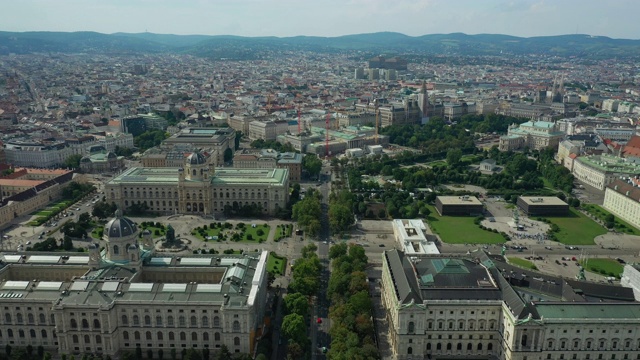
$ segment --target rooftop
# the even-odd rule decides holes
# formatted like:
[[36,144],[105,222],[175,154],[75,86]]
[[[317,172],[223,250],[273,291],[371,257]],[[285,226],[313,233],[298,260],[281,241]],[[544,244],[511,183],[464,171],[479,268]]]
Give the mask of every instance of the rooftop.
[[476,197],[464,195],[465,196],[438,196],[437,199],[444,205],[483,205]]
[[535,206],[536,205],[568,205],[567,203],[557,197],[529,196],[520,196],[519,198],[523,200],[526,204]]

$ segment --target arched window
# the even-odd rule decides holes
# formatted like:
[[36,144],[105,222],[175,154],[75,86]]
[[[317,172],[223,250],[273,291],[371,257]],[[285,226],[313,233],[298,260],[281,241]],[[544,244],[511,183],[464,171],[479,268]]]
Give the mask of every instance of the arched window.
[[121,317],[121,319],[122,325],[123,325],[127,326],[128,324],[128,318],[127,316],[123,314]]
[[202,327],[208,327],[209,325],[208,317],[207,316],[203,316],[202,319]]
[[174,332],[169,332],[168,337],[170,341],[174,341],[175,339]]
[[427,343],[426,348],[427,351],[430,351],[431,349],[431,343]]
[[463,330],[464,328],[464,321],[459,321],[458,328],[458,330]]
[[220,341],[220,333],[218,332],[217,331],[214,335],[214,341]]
[[46,337],[47,339],[47,331],[45,330],[41,330],[41,338],[45,339]]
[[19,324],[22,324],[23,322],[23,318],[22,314],[18,313],[16,316],[18,325]]
[[451,343],[447,343],[447,350],[451,350],[452,348],[452,344]]
[[125,340],[129,340],[129,333],[126,331],[124,331],[123,334],[123,339]]
[[46,322],[46,318],[45,314],[41,314],[43,313],[39,314],[39,320],[40,324],[45,324]]
[[185,332],[181,332],[180,335],[180,340],[182,341],[186,341],[186,334]]
[[462,350],[462,343],[458,343],[457,345],[457,349],[458,351]]
[[209,341],[209,336],[208,332],[204,332],[203,335],[203,341]]
[[72,329],[76,329],[77,327],[77,321],[75,319],[71,319],[70,322],[70,326]]
[[145,315],[144,320],[145,326],[151,326],[151,317],[149,315]]
[[134,340],[140,340],[140,333],[139,331],[135,331],[134,334]]
[[[213,326],[216,327],[220,327],[220,318],[217,316],[216,315],[213,319]],[[10,315],[9,316],[10,318]]]
[[160,316],[156,316],[156,326],[162,326],[162,317]]
[[482,344],[483,343],[478,343],[477,348],[478,351],[481,351],[483,347]]
[[437,343],[436,348],[436,350],[441,350],[442,346],[441,343]]
[[415,326],[414,321],[413,323],[412,321],[408,323],[408,332],[409,334],[413,334],[415,330]]
[[36,331],[34,329],[30,329],[30,336],[31,338],[35,338],[36,336]]
[[5,322],[7,323],[11,323],[12,319],[11,318],[11,314],[7,313],[5,313]]
[[192,337],[192,341],[197,341],[197,339],[198,337],[196,332],[192,332],[191,337]]
[[472,349],[472,343],[468,343],[467,348],[468,351],[471,351]]
[[34,315],[30,313],[31,314],[26,315],[28,316],[28,322],[29,324],[33,324],[35,322],[34,317]]
[[194,177],[195,176],[197,175],[197,170],[195,169],[194,168],[192,172]]
[[89,323],[87,319],[82,319],[82,328],[84,329],[88,329],[89,327]]
[[411,355],[413,351],[412,348],[413,347],[408,347],[407,352],[407,354]]
[[85,345],[88,344],[90,344],[91,343],[90,338],[90,336],[88,335],[84,335],[84,341]]
[[235,337],[234,340],[234,344],[235,346],[239,346],[240,344],[240,339],[239,337]]
[[521,338],[521,345],[523,346],[527,346],[527,335],[525,334],[523,334]]
[[140,324],[139,320],[139,316],[137,315],[133,315],[133,326],[139,326]]
[[100,323],[98,319],[94,319],[93,324],[94,329],[100,329]]
[[12,338],[13,336],[13,330],[11,329],[7,329],[7,331],[8,337]]
[[174,320],[173,316],[168,316],[167,318],[167,322],[168,326],[174,326]]
[[50,321],[51,325],[54,325],[55,323],[55,316],[56,315],[52,314],[50,316]]
[[492,347],[492,343],[489,343],[487,347],[488,352],[489,351],[492,351],[493,345]]
[[113,248],[113,254],[115,255],[119,255],[119,247],[116,245],[114,245]]
[[240,322],[236,320],[236,321],[233,322],[232,331],[235,332],[239,332],[240,330]]
[[101,338],[101,336],[100,335],[96,335],[96,344],[100,344],[102,343]]
[[184,316],[180,316],[179,319],[179,326],[182,327],[186,326],[186,320]]
[[163,333],[159,331],[157,333],[157,340],[162,341],[163,339]]
[[197,320],[196,316],[191,316],[190,319],[190,326],[193,327],[197,327]]
[[152,335],[150,331],[147,331],[145,335],[146,340],[152,340]]
[[77,335],[73,335],[72,338],[72,342],[76,344],[79,342],[79,339]]

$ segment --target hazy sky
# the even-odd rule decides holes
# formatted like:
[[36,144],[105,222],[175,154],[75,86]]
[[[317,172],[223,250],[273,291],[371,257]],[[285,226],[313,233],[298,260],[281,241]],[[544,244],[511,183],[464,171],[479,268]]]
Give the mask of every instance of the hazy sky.
[[393,31],[415,36],[424,34],[462,32],[470,34],[489,33],[523,36],[536,36],[578,33],[636,39],[640,38],[640,22],[636,19],[640,11],[640,0],[383,0],[0,0],[3,15],[0,30],[7,31],[95,31],[104,33],[149,31],[155,33],[260,36],[289,36],[302,35],[333,36],[384,31]]

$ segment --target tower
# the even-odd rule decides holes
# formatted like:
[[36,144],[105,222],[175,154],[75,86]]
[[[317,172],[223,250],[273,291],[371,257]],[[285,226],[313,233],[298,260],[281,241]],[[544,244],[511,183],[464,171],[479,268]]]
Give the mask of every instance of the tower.
[[202,154],[198,152],[195,152],[188,156],[185,162],[184,172],[184,176],[186,180],[197,181],[207,180],[209,176],[209,170],[206,157]]

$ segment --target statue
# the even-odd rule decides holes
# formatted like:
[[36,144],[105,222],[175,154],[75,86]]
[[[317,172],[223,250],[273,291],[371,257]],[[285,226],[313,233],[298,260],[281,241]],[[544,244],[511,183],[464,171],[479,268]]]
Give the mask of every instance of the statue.
[[506,245],[503,245],[501,249],[501,255],[504,256],[506,252],[507,249]]
[[581,280],[584,281],[586,280],[584,267],[580,266],[579,272],[577,276],[576,275],[577,280]]
[[175,229],[170,225],[168,225],[166,231],[166,243],[170,246],[175,245],[173,244],[177,245],[178,241],[176,241],[175,233]]

